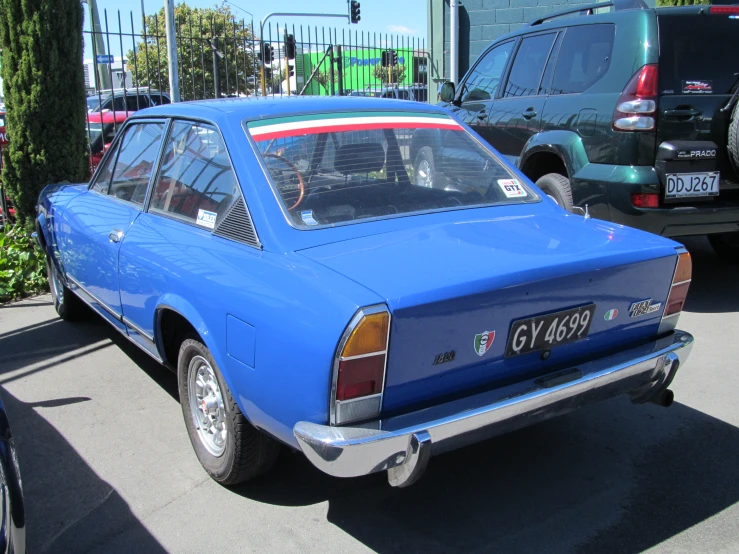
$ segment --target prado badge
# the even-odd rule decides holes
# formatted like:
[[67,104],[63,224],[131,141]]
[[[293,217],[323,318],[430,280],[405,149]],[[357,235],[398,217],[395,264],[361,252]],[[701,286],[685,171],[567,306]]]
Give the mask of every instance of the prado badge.
[[475,335],[474,342],[474,349],[478,356],[482,356],[488,351],[494,340],[495,336],[495,331],[485,331],[485,332]]

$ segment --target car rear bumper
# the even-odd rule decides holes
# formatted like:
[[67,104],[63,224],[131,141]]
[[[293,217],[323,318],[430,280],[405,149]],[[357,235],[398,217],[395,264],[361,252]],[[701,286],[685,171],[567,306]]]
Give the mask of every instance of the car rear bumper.
[[644,345],[582,364],[570,369],[407,414],[387,418],[356,427],[334,427],[308,422],[297,422],[293,431],[302,451],[318,469],[336,477],[354,477],[387,470],[390,483],[395,486],[406,486],[418,479],[423,472],[431,456],[533,424],[576,409],[584,405],[626,393],[639,403],[663,397],[677,370],[687,360],[694,338],[683,331],[676,331],[668,336]]

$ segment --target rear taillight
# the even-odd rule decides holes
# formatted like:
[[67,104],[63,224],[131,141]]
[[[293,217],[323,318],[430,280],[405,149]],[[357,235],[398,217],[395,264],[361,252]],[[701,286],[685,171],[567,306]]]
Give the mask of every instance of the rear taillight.
[[379,415],[384,387],[390,324],[390,313],[384,304],[361,309],[354,317],[345,331],[339,343],[334,363],[331,397],[330,423],[336,425],[370,418]]
[[632,193],[631,197],[633,206],[640,208],[655,208],[659,207],[659,194],[655,193],[648,193],[644,194],[636,193]]
[[649,131],[654,130],[656,123],[657,96],[658,84],[658,64],[647,64],[638,70],[627,84],[619,98],[613,116],[613,129],[617,131]]
[[[692,277],[692,262],[690,254],[686,251],[679,253],[668,298],[666,302],[663,317],[663,324],[660,331],[674,329],[685,302]],[[665,324],[665,320],[669,320],[669,324]]]
[[713,14],[724,15],[739,15],[739,6],[733,5],[735,6],[711,6],[709,9],[709,13]]

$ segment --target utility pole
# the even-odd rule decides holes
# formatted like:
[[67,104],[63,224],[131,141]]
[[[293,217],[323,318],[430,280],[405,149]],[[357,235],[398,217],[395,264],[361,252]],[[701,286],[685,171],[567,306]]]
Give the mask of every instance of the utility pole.
[[99,13],[97,6],[97,0],[84,0],[88,5],[90,24],[93,36],[92,44],[93,52],[92,56],[96,78],[95,83],[97,90],[112,89],[112,84],[109,72],[106,65],[97,63],[97,56],[106,54],[105,43],[101,28]]
[[178,61],[178,56],[177,52],[174,19],[174,0],[164,0],[164,4],[166,28],[166,44],[168,64],[169,84],[170,94],[172,102],[181,102],[179,86]]

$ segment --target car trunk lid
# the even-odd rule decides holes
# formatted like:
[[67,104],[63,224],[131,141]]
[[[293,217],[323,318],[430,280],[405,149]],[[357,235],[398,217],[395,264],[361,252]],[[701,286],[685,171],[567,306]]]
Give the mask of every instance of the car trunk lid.
[[[665,302],[676,260],[674,243],[645,233],[571,215],[505,216],[434,225],[362,237],[302,250],[302,254],[369,288],[384,299],[392,314],[383,412],[399,411],[456,394],[466,394],[478,387],[490,387],[548,372],[655,335],[659,324],[662,308],[643,316],[629,317],[629,308],[634,302],[651,299],[654,304]],[[512,323],[518,319],[595,304],[589,334],[582,340],[553,348],[544,360],[541,351],[506,357],[506,348]]]

